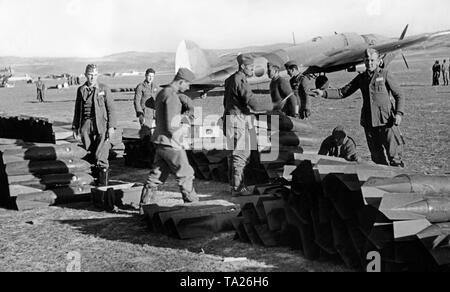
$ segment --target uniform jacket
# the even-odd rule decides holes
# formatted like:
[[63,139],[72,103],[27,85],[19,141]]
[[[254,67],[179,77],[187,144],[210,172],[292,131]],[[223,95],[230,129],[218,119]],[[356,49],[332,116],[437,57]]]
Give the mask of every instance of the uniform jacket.
[[44,91],[46,87],[45,88],[45,84],[41,81],[37,81],[36,84],[36,86],[37,90]]
[[184,99],[179,97],[177,92],[172,86],[168,86],[159,92],[156,98],[155,104],[156,128],[152,136],[152,142],[156,144],[168,146],[178,149],[182,149],[182,141],[180,140],[181,118],[183,107],[186,106],[182,101]]
[[225,116],[230,114],[235,115],[242,114],[246,115],[250,114],[248,103],[250,99],[253,95],[252,91],[243,72],[238,71],[227,79],[225,82],[224,107],[225,111]]
[[[106,133],[109,128],[117,128],[117,121],[116,112],[113,100],[109,88],[105,85],[99,84],[94,87],[94,97],[95,119],[97,128],[99,133],[102,134]],[[72,127],[74,130],[78,130],[82,127],[83,113],[83,104],[86,100],[88,96],[88,88],[87,83],[78,88],[75,106],[75,111],[73,123]]]
[[335,144],[333,135],[328,137],[328,138],[324,140],[321,146],[319,151],[319,155],[323,155],[343,158],[348,161],[357,161],[359,158],[356,148],[356,144],[351,137],[347,137],[347,138],[343,145],[339,147]]
[[[361,90],[363,98],[363,104],[361,116],[361,125],[364,127],[378,127],[392,124],[395,114],[399,113],[404,114],[404,106],[405,102],[399,86],[394,80],[388,71],[380,68],[378,68],[371,78],[367,71],[360,74],[347,85],[340,89],[329,89],[325,91],[325,98],[336,99],[345,98],[355,93],[358,89]],[[391,97],[391,93],[395,101],[395,106],[392,104]]]
[[151,118],[153,118],[153,113],[155,108],[155,98],[157,94],[159,87],[153,83],[149,83],[145,81],[137,86],[135,91],[134,104],[135,109],[137,117],[144,115],[147,119],[149,114],[152,115]]
[[[292,89],[287,79],[280,77],[272,80],[270,84],[270,92],[272,100],[275,106],[278,104],[288,96],[293,93]],[[289,116],[294,117],[298,115],[298,112],[296,112],[296,107],[299,106],[297,99],[295,95],[291,96],[285,103],[285,106],[281,110]]]
[[295,95],[297,96],[299,104],[301,109],[310,109],[310,98],[308,94],[308,92],[312,89],[311,84],[311,83],[308,77],[307,77],[302,74],[298,74],[300,75],[295,76],[290,79],[290,83]]

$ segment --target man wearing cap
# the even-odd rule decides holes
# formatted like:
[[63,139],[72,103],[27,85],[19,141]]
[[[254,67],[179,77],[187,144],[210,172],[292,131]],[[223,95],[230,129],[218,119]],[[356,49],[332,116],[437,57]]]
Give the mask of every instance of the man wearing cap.
[[324,155],[342,158],[348,161],[360,161],[360,158],[357,152],[356,148],[356,144],[354,140],[346,134],[345,130],[342,126],[338,126],[333,130],[332,135],[326,138],[321,145],[318,155]]
[[38,81],[36,82],[37,94],[37,98],[38,102],[44,102],[44,98],[46,86],[45,85],[41,80],[41,77],[38,77]]
[[301,119],[307,119],[311,115],[310,104],[310,98],[308,92],[312,89],[309,78],[304,75],[300,73],[297,63],[294,61],[288,61],[285,65],[288,75],[291,77],[290,82],[291,87],[294,92],[295,96],[296,96],[297,102],[300,106],[298,114]]
[[152,146],[150,141],[151,139],[151,128],[152,128],[155,115],[155,98],[159,87],[154,83],[155,75],[156,73],[154,69],[150,68],[146,70],[145,76],[145,80],[136,87],[134,101],[134,106],[136,113],[138,119],[141,127],[139,134],[142,140],[143,147],[144,153],[143,152],[144,157],[149,157],[152,161],[153,151]]
[[280,67],[277,65],[272,63],[268,63],[268,76],[271,80],[270,87],[270,91],[272,102],[274,105],[274,110],[280,110],[288,116],[293,117],[298,117],[299,107],[298,101],[296,97],[293,92],[288,80],[280,76]]
[[194,171],[189,163],[186,152],[183,147],[183,136],[186,132],[185,126],[181,123],[182,117],[183,104],[179,94],[188,90],[191,82],[195,79],[195,75],[189,70],[185,68],[180,68],[173,81],[165,88],[158,93],[155,102],[155,106],[156,128],[152,136],[152,141],[156,146],[153,168],[150,173],[142,191],[141,198],[141,214],[142,212],[142,206],[150,204],[154,201],[155,193],[160,185],[164,183],[170,173],[175,174],[184,202],[187,203],[197,202],[198,198],[193,184],[194,180]]
[[86,150],[90,151],[91,157],[91,162],[96,166],[98,171],[103,172],[107,171],[109,167],[109,163],[108,159],[111,146],[109,139],[113,137],[117,123],[115,106],[109,89],[106,85],[98,83],[98,71],[97,66],[93,64],[89,64],[86,68],[85,75],[87,79],[86,83],[78,88],[75,106],[75,110],[72,129],[77,140],[81,140]]
[[249,131],[251,126],[250,119],[251,110],[249,102],[253,95],[252,91],[246,78],[252,77],[254,73],[254,60],[249,54],[242,54],[237,57],[238,67],[238,71],[229,77],[225,82],[224,107],[224,134],[227,138],[227,148],[230,153],[228,157],[229,177],[231,188],[231,194],[234,196],[250,194],[244,183],[244,170],[250,158],[251,152],[250,139],[250,135]]
[[[404,141],[399,129],[404,113],[405,101],[399,86],[395,81],[390,73],[385,69],[380,68],[381,60],[378,52],[373,49],[367,49],[365,53],[365,59],[366,71],[360,74],[347,85],[340,89],[333,89],[323,90],[317,89],[312,91],[315,96],[331,99],[339,99],[348,97],[360,89],[363,96],[363,104],[361,118],[361,125],[364,127],[368,145],[373,161],[378,164],[404,167],[402,156]],[[391,93],[395,101],[395,107],[391,101]]]

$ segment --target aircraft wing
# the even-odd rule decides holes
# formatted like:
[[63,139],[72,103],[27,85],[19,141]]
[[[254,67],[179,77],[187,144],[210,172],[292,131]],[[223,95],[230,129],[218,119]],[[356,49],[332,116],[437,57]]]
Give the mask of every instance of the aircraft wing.
[[[364,61],[364,56],[365,50],[370,46],[366,45],[349,46],[341,50],[332,51],[321,55],[312,60],[307,64],[303,64],[308,68],[305,72],[305,74],[323,73],[328,73],[343,70],[355,65],[360,64]],[[393,52],[427,41],[443,36],[450,35],[450,31],[443,31],[443,32],[424,34],[414,36],[401,40],[384,43],[379,45],[371,46],[370,47],[376,49],[383,55]]]

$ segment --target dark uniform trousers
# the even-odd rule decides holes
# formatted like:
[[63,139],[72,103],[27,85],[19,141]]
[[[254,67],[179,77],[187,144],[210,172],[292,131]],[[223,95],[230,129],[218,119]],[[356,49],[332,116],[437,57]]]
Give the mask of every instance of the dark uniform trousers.
[[[361,125],[364,127],[369,150],[370,150],[373,162],[384,165],[402,166],[402,155],[404,142],[398,127],[394,125],[395,113],[403,114],[405,102],[399,85],[393,79],[389,72],[383,69],[379,69],[371,75],[367,72],[360,74],[347,85],[340,89],[329,89],[325,91],[325,97],[332,99],[345,98],[355,93],[358,89],[361,90],[363,97],[363,107],[361,117]],[[395,106],[390,102],[390,93],[395,100]]]
[[82,122],[81,132],[81,136],[82,142],[85,147],[85,149],[91,153],[91,157],[89,158],[89,162],[97,165],[101,167],[109,168],[109,162],[108,160],[109,156],[109,152],[111,148],[111,144],[107,139],[106,141],[105,133],[101,134],[98,132],[95,120],[91,119],[87,119]]
[[237,191],[244,186],[244,169],[250,160],[251,152],[251,148],[250,144],[251,140],[250,126],[250,112],[248,104],[253,95],[247,80],[243,72],[236,72],[225,81],[224,108],[224,134],[227,138],[227,148],[229,152],[228,161],[230,186]]
[[364,128],[369,150],[370,150],[371,154],[372,161],[377,164],[386,165],[398,166],[402,163],[402,159],[403,147],[404,143],[399,128],[396,126],[383,126],[379,127],[366,127]]
[[146,186],[152,188],[156,188],[164,183],[172,172],[175,175],[177,182],[183,197],[195,195],[195,191],[193,183],[195,176],[194,169],[190,166],[187,155],[185,150],[177,150],[170,146],[160,145],[156,145],[155,157],[153,167],[146,182]]
[[251,142],[252,132],[250,128],[250,121],[249,116],[242,114],[235,114],[226,116],[226,125],[227,148],[229,152],[228,159],[229,170],[228,171],[230,185],[236,190],[244,186],[244,172],[246,165],[250,162],[251,152]]
[[44,102],[44,94],[43,90],[38,89],[37,92],[37,100],[40,102]]

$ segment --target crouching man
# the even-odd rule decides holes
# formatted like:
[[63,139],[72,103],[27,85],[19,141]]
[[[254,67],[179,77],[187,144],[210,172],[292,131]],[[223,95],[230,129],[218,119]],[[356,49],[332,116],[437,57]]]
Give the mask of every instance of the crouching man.
[[348,161],[354,161],[358,162],[361,161],[356,149],[356,144],[352,138],[347,135],[344,128],[339,126],[333,130],[332,135],[326,138],[323,142],[319,151],[318,155],[323,155],[342,158]]

